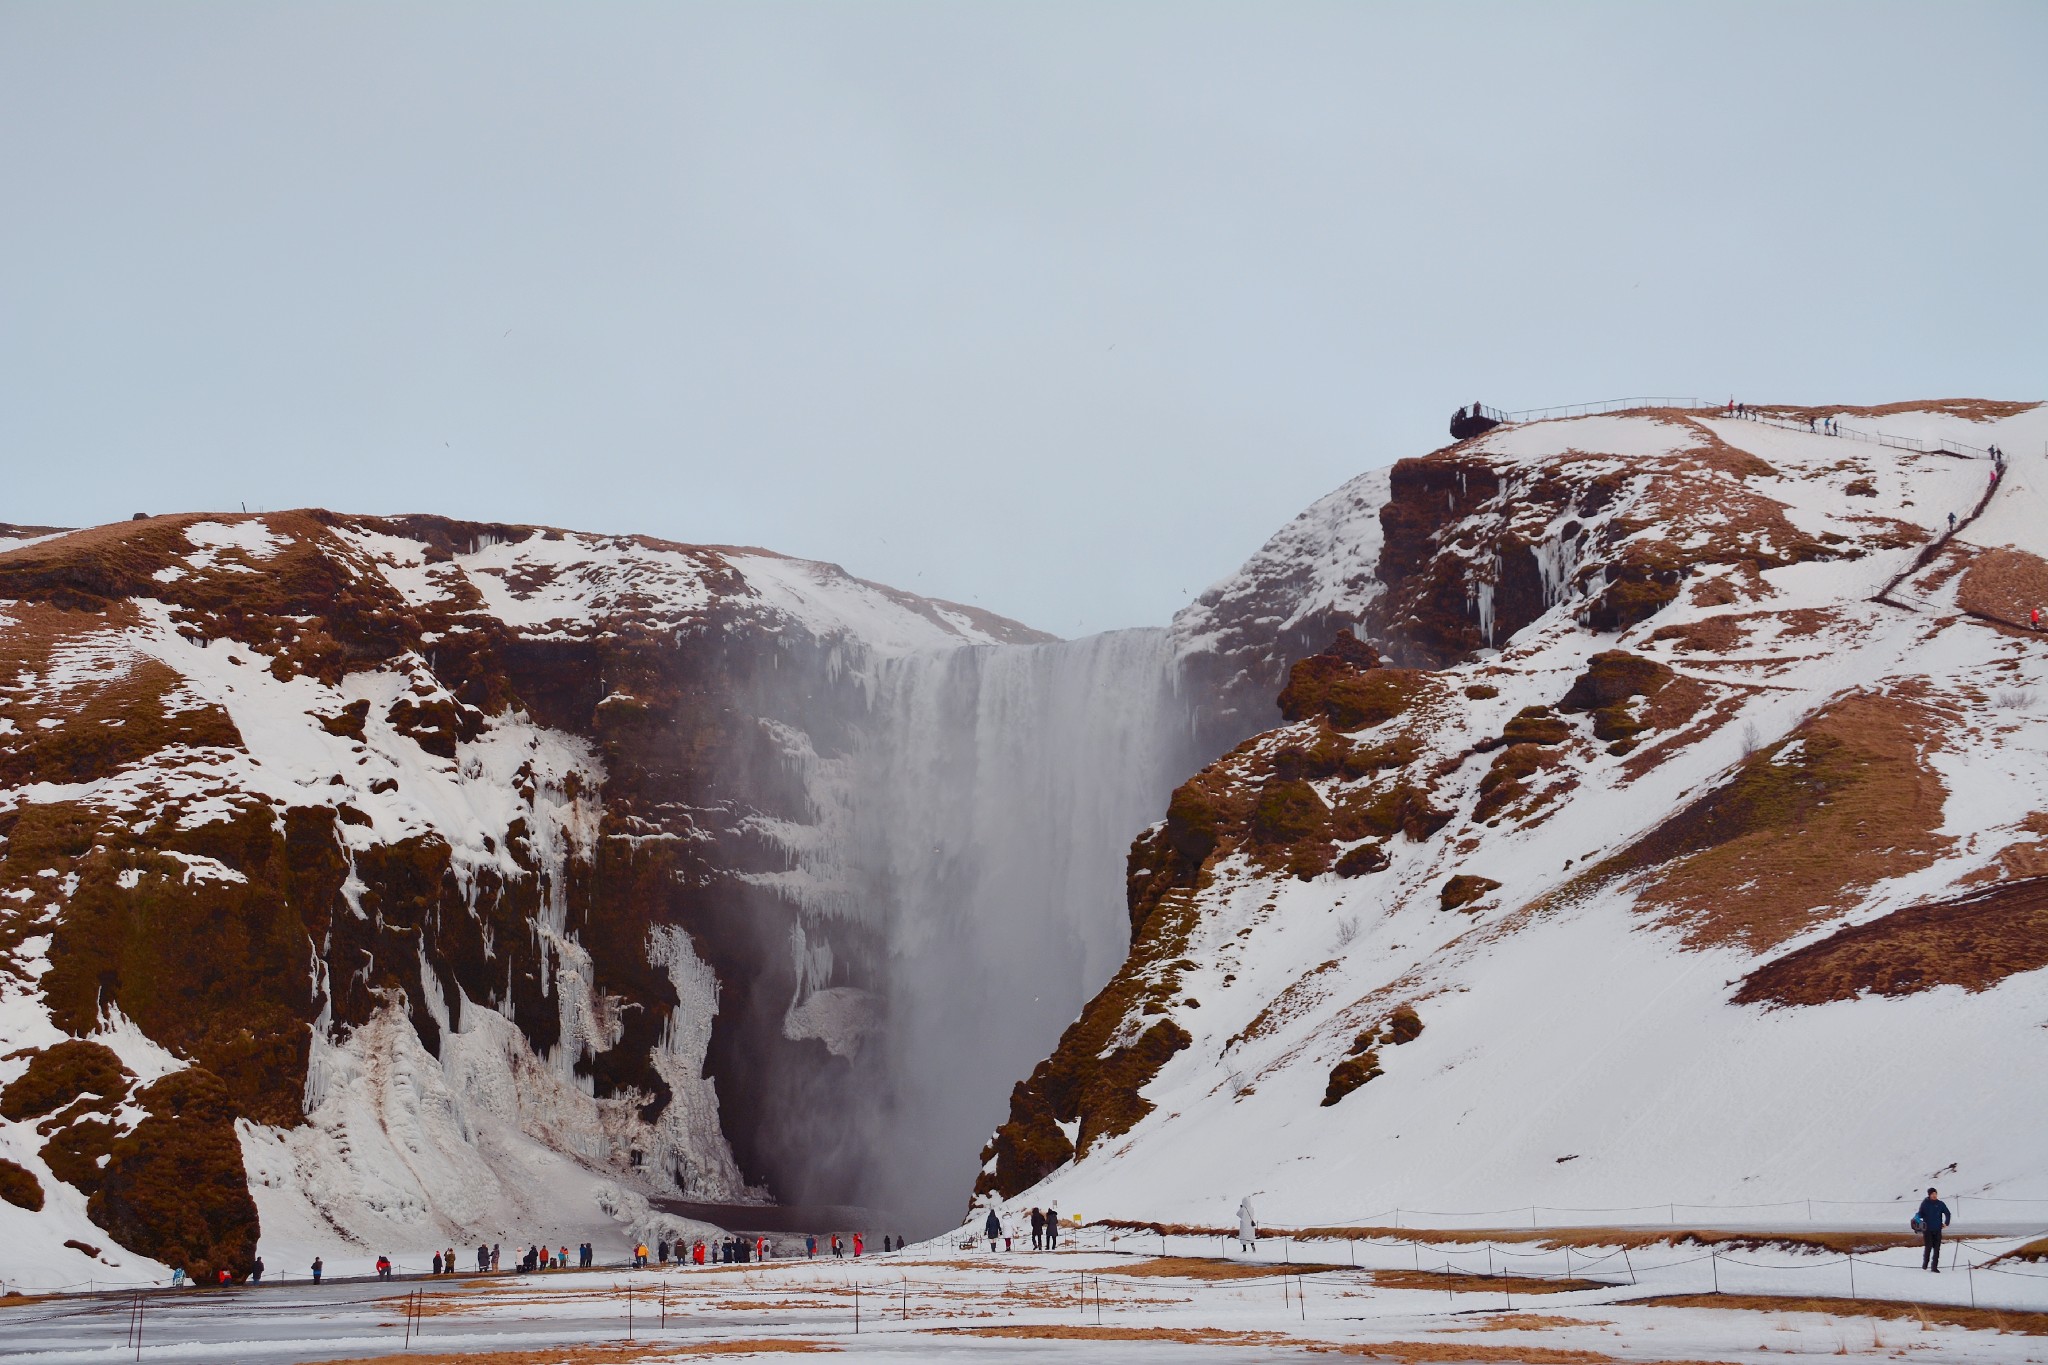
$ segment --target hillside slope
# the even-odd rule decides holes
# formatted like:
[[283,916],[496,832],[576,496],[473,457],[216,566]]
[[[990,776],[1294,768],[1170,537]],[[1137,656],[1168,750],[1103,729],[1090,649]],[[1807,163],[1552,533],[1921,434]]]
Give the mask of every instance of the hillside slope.
[[[2048,597],[2048,407],[1946,403],[1781,412],[1773,422],[1651,410],[1505,427],[1392,468],[1381,500],[1363,483],[1311,509],[1291,539],[1317,548],[1314,567],[1270,553],[1197,603],[1191,638],[1225,639],[1210,623],[1254,616],[1357,627],[1293,667],[1280,701],[1288,722],[1244,743],[1183,786],[1129,857],[1130,958],[1028,1078],[986,1153],[980,1191],[1091,1216],[1226,1224],[1247,1193],[1269,1222],[1383,1221],[1393,1210],[1584,1209],[1626,1218],[1628,1206],[1896,1198],[1933,1181],[1968,1196],[2048,1198],[2036,1137],[2048,1122],[2048,1091],[2023,1081],[2048,1060],[2048,637],[2014,627]],[[1838,416],[1844,430],[2007,450],[2011,464],[1994,486],[1991,461],[1808,432],[1806,417]]]
[[839,1096],[848,1057],[874,1023],[876,933],[818,887],[824,816],[809,783],[849,751],[877,662],[911,652],[1049,639],[976,609],[929,601],[773,553],[511,526],[298,513],[148,518],[67,534],[22,527],[0,560],[0,1115],[0,1273],[42,1284],[248,1266],[260,1231],[271,1256],[395,1252],[523,1232],[581,1241],[602,1210],[630,1232],[659,1195],[746,1202],[791,1179],[781,1135]]

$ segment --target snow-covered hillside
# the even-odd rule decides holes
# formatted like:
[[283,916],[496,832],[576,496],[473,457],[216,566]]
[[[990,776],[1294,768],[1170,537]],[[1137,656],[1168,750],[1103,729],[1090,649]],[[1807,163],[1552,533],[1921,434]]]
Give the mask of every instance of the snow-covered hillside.
[[[1773,420],[1646,411],[1510,426],[1393,468],[1382,496],[1364,479],[1320,504],[1240,575],[1182,617],[1196,626],[1276,583],[1256,610],[1285,620],[1347,614],[1363,636],[1296,665],[1281,701],[1291,722],[1247,742],[1182,787],[1130,858],[1133,949],[1123,969],[1017,1092],[987,1157],[982,1190],[1091,1216],[1227,1225],[1246,1194],[1267,1222],[1384,1222],[1395,1209],[1625,1219],[1631,1206],[1902,1199],[1931,1182],[1972,1200],[2048,1198],[2036,1137],[2047,1125],[2048,991],[2048,637],[2019,627],[2048,599],[2048,407],[1958,403],[1776,413]],[[2004,449],[2011,464],[1993,486],[1993,462],[1822,434],[1830,417],[1849,431]],[[1315,547],[1316,567],[1287,562],[1288,542]]]
[[[859,987],[861,932],[801,890],[822,814],[804,784],[849,738],[883,661],[916,652],[1047,640],[1011,621],[856,580],[835,567],[771,554],[534,528],[286,514],[160,517],[54,537],[33,527],[0,562],[0,1066],[0,1275],[41,1285],[160,1272],[156,1258],[245,1267],[258,1232],[269,1257],[345,1259],[518,1234],[582,1241],[596,1219],[629,1234],[661,1194],[725,1201],[761,1199],[761,1133],[792,1117],[752,1076],[771,1070],[793,1087],[819,1044],[801,1023]],[[807,933],[810,969],[789,942]]]

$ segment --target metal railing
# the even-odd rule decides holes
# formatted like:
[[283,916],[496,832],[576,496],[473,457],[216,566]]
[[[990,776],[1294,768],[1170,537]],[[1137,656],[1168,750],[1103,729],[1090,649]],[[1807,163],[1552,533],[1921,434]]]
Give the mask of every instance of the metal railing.
[[1497,421],[1510,422],[1540,421],[1555,418],[1591,415],[1646,408],[1697,410],[1722,408],[1722,404],[1694,397],[1647,396],[1616,399],[1506,412],[1494,409],[1481,409],[1485,414]]

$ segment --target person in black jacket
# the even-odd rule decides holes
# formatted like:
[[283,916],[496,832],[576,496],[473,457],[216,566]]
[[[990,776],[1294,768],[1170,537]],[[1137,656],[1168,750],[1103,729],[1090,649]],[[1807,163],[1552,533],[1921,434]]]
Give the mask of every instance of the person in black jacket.
[[1943,1230],[1951,1220],[1950,1211],[1945,1203],[1937,1198],[1937,1189],[1930,1187],[1912,1222],[1912,1226],[1923,1235],[1923,1269],[1940,1273],[1939,1261]]

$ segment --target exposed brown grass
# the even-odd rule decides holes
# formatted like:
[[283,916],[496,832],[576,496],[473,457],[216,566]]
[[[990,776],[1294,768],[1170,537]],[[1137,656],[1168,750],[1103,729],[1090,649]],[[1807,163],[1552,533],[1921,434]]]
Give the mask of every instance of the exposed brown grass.
[[1310,1274],[1354,1269],[1347,1265],[1315,1263],[1278,1264],[1251,1263],[1203,1257],[1158,1257],[1101,1273],[1132,1277],[1166,1277],[1210,1281],[1262,1278],[1285,1275]]
[[[826,1352],[842,1349],[833,1343],[800,1339],[763,1338],[686,1344],[620,1343],[528,1349],[410,1354],[401,1357],[411,1365],[639,1365],[643,1363],[729,1355]],[[394,1357],[389,1356],[338,1358],[310,1363],[314,1365],[387,1365]]]
[[1757,951],[1781,942],[1844,907],[1868,885],[1926,867],[1950,841],[1939,833],[1945,789],[1938,774],[1922,757],[1923,750],[1947,724],[1947,717],[1927,702],[1895,692],[1845,696],[1800,726],[1785,741],[1754,753],[1724,783],[1588,874],[1596,880],[1642,872],[1650,874],[1637,903],[1642,911],[1681,929],[1692,947],[1735,943]]
[[1475,1322],[1439,1329],[1444,1332],[1493,1332],[1517,1330],[1536,1331],[1567,1327],[1605,1327],[1613,1325],[1610,1320],[1587,1320],[1564,1316],[1515,1312],[1505,1312],[1489,1315]]
[[[1896,1247],[1921,1245],[1917,1234],[1868,1231],[1779,1232],[1732,1231],[1701,1228],[1664,1230],[1633,1227],[1592,1226],[1563,1229],[1421,1229],[1378,1226],[1304,1228],[1296,1231],[1298,1238],[1359,1239],[1386,1238],[1459,1245],[1493,1242],[1576,1248],[1699,1246],[1738,1250],[1802,1250],[1837,1254],[1873,1252]],[[1210,1235],[1222,1235],[1223,1230],[1207,1230]]]
[[2031,1262],[2048,1261],[2048,1238],[2042,1238],[2026,1244],[2002,1255],[1996,1259],[2001,1261],[2012,1260]]
[[1959,884],[1966,886],[1997,883],[2017,878],[2048,877],[2048,813],[2032,812],[2017,824],[2017,829],[2037,837],[2012,843],[1999,851],[1995,863],[1962,878]]
[[1659,1307],[1686,1307],[1747,1310],[1772,1313],[1809,1312],[1840,1316],[1913,1321],[1978,1330],[2048,1336],[2048,1312],[1964,1308],[1899,1301],[1819,1297],[1783,1297],[1764,1295],[1714,1294],[1659,1295],[1629,1302],[1636,1305]]
[[1552,1294],[1604,1289],[1612,1287],[1599,1281],[1575,1279],[1532,1277],[1517,1275],[1489,1275],[1421,1270],[1380,1270],[1371,1272],[1371,1280],[1375,1287],[1443,1292],[1527,1294]]
[[[1394,1361],[1404,1365],[1422,1365],[1429,1362],[1500,1362],[1504,1365],[1611,1365],[1617,1358],[1598,1351],[1551,1347],[1495,1345],[1461,1341],[1416,1342],[1412,1341],[1306,1345],[1308,1351]],[[1690,1362],[1663,1362],[1659,1365],[1695,1365]]]
[[1983,991],[2012,975],[2048,966],[2048,877],[2019,878],[1960,898],[1898,910],[1871,922],[1846,928],[1766,964],[1745,978],[1733,1001],[1739,1004],[1809,1005],[1856,998],[1865,993],[1896,998],[1950,984]]
[[1976,422],[1992,421],[2020,414],[2039,406],[2038,402],[1992,400],[1972,398],[1951,398],[1947,399],[1911,400],[1874,406],[1779,407],[1770,409],[1775,413],[1799,418],[1844,415],[1875,417],[1909,413],[1937,412]]
[[2048,609],[2048,560],[2017,549],[2005,547],[1984,550],[1973,556],[1957,590],[1957,603],[1967,610],[1987,615],[2017,626],[2027,625],[2031,608]]
[[1132,1327],[1047,1324],[1006,1324],[988,1326],[940,1328],[934,1334],[1021,1339],[1110,1341],[1155,1341],[1232,1346],[1282,1346],[1304,1344],[1298,1340],[1281,1333],[1236,1331],[1208,1328]]

